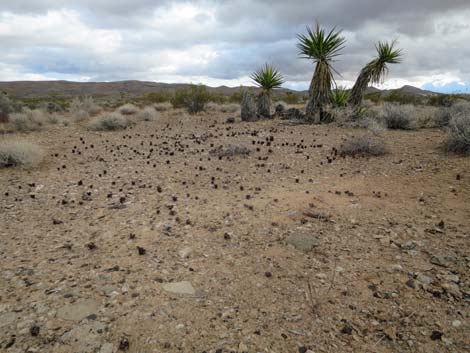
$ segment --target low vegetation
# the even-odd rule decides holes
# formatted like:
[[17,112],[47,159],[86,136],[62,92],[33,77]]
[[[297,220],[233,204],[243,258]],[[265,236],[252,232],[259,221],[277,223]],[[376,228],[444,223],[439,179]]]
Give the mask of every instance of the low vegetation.
[[110,131],[123,130],[130,126],[131,124],[130,120],[126,117],[116,112],[111,113],[106,113],[95,118],[88,126],[88,130],[99,131]]
[[399,105],[387,103],[382,106],[378,117],[384,124],[388,129],[403,130],[413,130],[417,128],[414,121],[413,114],[416,111],[412,105]]
[[152,121],[156,120],[158,116],[158,112],[156,111],[154,107],[146,107],[136,113],[136,116],[138,120],[147,121]]
[[449,124],[447,138],[443,146],[446,151],[466,155],[470,155],[470,115],[460,114],[451,119]]
[[14,113],[10,115],[9,120],[8,126],[12,131],[21,132],[27,132],[38,131],[43,129],[47,121],[47,117],[42,110],[34,110],[24,109],[24,111],[20,113]]
[[190,85],[189,87],[177,90],[174,95],[171,101],[174,108],[186,108],[189,114],[195,114],[204,111],[206,105],[210,100],[210,95],[208,92],[206,87],[202,85]]
[[119,113],[123,115],[133,115],[139,112],[139,108],[136,106],[132,104],[128,103],[118,108]]
[[32,144],[24,142],[16,141],[9,141],[0,143],[0,168],[17,167],[30,168],[37,165],[41,162],[43,158],[43,154],[42,150],[39,146]]
[[339,150],[341,156],[363,157],[372,156],[379,156],[383,155],[387,153],[387,149],[384,142],[382,140],[366,135],[361,136],[356,136],[348,138],[342,145]]

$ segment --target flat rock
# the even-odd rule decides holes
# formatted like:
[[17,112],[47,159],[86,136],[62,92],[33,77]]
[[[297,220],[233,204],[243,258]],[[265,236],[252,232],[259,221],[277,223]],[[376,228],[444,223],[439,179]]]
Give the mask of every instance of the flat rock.
[[0,314],[0,327],[2,327],[7,326],[11,324],[18,318],[18,314],[13,312],[6,312],[8,313]]
[[106,327],[103,323],[97,322],[92,322],[86,324],[74,327],[73,329],[65,333],[59,338],[59,342],[70,346],[71,351],[79,353],[93,353],[102,347],[102,340]]
[[180,282],[175,282],[163,284],[162,285],[163,290],[164,290],[171,293],[189,295],[194,295],[197,293],[196,292],[192,285],[189,281],[182,281]]
[[304,252],[310,252],[313,248],[318,246],[319,244],[319,239],[314,236],[309,234],[299,233],[298,234],[294,234],[289,236],[286,240],[287,243],[293,246],[298,250]]
[[57,317],[64,320],[79,322],[80,321],[88,316],[97,312],[101,304],[97,301],[92,299],[88,299],[82,301],[67,305],[61,308],[57,312]]

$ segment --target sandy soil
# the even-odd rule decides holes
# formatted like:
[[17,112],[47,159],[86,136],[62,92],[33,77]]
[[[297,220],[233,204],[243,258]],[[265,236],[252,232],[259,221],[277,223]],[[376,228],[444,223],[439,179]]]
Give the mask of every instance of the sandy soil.
[[[40,168],[29,171],[14,169],[0,170],[0,351],[9,352],[264,352],[470,352],[470,159],[445,155],[436,148],[444,135],[438,130],[390,131],[383,134],[391,154],[377,158],[336,158],[334,151],[347,136],[363,134],[362,130],[349,130],[333,126],[288,125],[283,121],[226,124],[227,114],[212,113],[193,117],[175,110],[155,122],[141,122],[127,131],[96,133],[72,125],[20,136],[46,148],[47,156]],[[250,155],[219,158],[208,151],[233,144],[249,147]],[[291,245],[293,239],[310,239],[311,251]],[[187,294],[170,292],[167,284],[181,282]]]

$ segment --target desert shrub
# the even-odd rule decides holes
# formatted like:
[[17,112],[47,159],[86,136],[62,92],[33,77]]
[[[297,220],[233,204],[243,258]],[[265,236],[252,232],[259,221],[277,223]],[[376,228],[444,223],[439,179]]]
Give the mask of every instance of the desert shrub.
[[383,155],[387,153],[387,149],[383,141],[366,135],[361,136],[357,136],[348,138],[339,148],[339,152],[341,156],[359,156],[363,157],[368,156],[379,156]]
[[161,103],[170,102],[171,98],[170,94],[166,92],[151,92],[141,98],[142,101],[148,104],[157,103]]
[[242,96],[243,94],[242,90],[235,92],[231,94],[228,98],[228,102],[230,103],[233,103],[240,104],[242,100]]
[[210,111],[226,113],[235,113],[239,110],[239,106],[238,104],[230,103],[223,104],[211,102],[210,102],[206,104],[206,110]]
[[445,141],[443,146],[446,151],[466,155],[470,155],[470,115],[464,114],[460,114],[453,117],[450,121],[447,133],[447,137]]
[[14,141],[0,143],[0,168],[15,167],[17,166],[27,168],[32,167],[40,163],[43,157],[43,152],[39,146],[24,142]]
[[446,107],[450,107],[455,102],[456,98],[455,96],[447,94],[435,94],[428,98],[428,104],[434,106]]
[[114,112],[115,113],[107,113],[103,115],[96,117],[88,126],[88,130],[99,131],[109,131],[122,130],[127,128],[132,123],[125,117],[118,113]]
[[156,120],[157,116],[157,111],[152,107],[145,107],[145,108],[139,111],[136,116],[138,120],[148,121],[152,121]]
[[174,107],[173,106],[172,104],[168,102],[163,102],[165,103],[159,103],[153,104],[154,109],[158,112],[162,112],[170,110]]
[[302,101],[302,96],[293,92],[288,91],[283,94],[283,95],[278,98],[280,99],[275,99],[277,102],[277,100],[285,102],[287,104],[293,105],[300,104]]
[[[391,103],[395,103],[403,105],[413,104],[415,105],[422,104],[424,101],[424,97],[419,96],[414,94],[411,94],[406,92],[402,92],[402,91],[398,89],[396,90],[392,90],[386,95],[380,98],[384,101]],[[366,97],[370,99],[372,98],[368,97]]]
[[210,96],[207,91],[206,87],[201,85],[190,85],[190,87],[177,90],[174,95],[171,101],[174,108],[186,108],[189,114],[194,114],[205,110],[205,105],[209,102]]
[[128,103],[118,108],[119,113],[120,113],[123,115],[132,115],[136,114],[139,110],[140,109],[136,106],[132,104]]
[[22,132],[28,132],[41,130],[45,126],[47,119],[43,111],[39,110],[32,110],[26,109],[21,113],[14,113],[10,115],[9,121],[9,125],[13,131]]
[[250,154],[251,150],[246,147],[241,145],[234,145],[230,144],[230,145],[223,147],[225,146],[220,146],[209,151],[209,154],[214,155],[218,157],[224,157],[242,155],[246,155]]
[[0,92],[0,123],[4,123],[8,122],[9,115],[14,112],[18,112],[21,111],[21,106],[20,106],[14,102],[5,94]]
[[411,105],[406,105],[384,104],[380,110],[378,116],[379,119],[382,120],[386,127],[390,129],[412,130],[416,128],[414,123],[413,116],[416,112],[415,107]]
[[81,122],[89,118],[90,116],[88,112],[84,110],[77,110],[72,113],[72,117],[75,122]]
[[41,102],[39,105],[39,109],[43,110],[45,112],[50,114],[54,113],[63,112],[64,110],[63,106],[55,102],[49,101],[47,102]]
[[[86,97],[78,97],[74,98],[70,104],[69,110],[74,116],[76,112],[83,112],[83,111],[87,113],[87,115],[94,115],[98,114],[101,110],[100,106],[96,104],[92,97],[88,96],[84,96]],[[83,116],[84,114],[82,113],[77,114]]]

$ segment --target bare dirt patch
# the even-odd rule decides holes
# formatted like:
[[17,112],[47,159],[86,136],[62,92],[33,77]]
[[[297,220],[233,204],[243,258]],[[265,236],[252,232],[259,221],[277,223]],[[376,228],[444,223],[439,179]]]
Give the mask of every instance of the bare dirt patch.
[[[111,352],[115,351],[146,352],[349,352],[469,352],[469,313],[470,159],[445,155],[437,148],[444,135],[436,130],[384,132],[389,154],[372,158],[341,158],[334,152],[354,131],[331,126],[286,125],[280,120],[246,123],[224,124],[229,114],[209,114],[190,117],[180,111],[169,111],[154,121],[140,122],[124,131],[94,132],[72,125],[29,134],[26,138],[48,151],[40,169],[28,171],[16,169],[0,170],[0,269],[0,350],[10,352]],[[209,152],[217,147],[245,145],[252,153],[221,158]],[[292,239],[308,242],[301,250]]]

